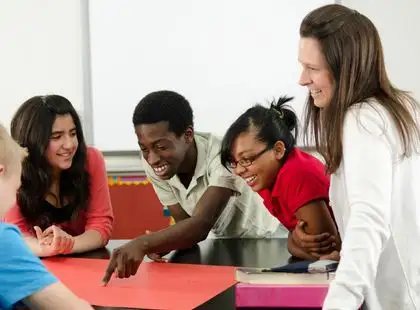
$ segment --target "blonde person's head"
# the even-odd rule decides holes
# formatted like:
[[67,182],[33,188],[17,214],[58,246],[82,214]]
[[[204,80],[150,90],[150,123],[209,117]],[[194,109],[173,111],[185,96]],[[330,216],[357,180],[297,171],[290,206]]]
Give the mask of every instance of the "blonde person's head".
[[20,186],[21,174],[21,168],[22,162],[27,155],[26,149],[21,147],[13,140],[4,127],[0,123],[0,216],[7,211],[7,209],[11,207],[15,201],[17,191]]

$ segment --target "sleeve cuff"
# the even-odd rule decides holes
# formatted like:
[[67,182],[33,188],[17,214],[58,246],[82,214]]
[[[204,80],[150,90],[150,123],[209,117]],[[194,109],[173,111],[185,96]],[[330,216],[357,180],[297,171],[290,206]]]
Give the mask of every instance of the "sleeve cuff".
[[322,310],[355,310],[360,309],[363,302],[363,296],[361,300],[356,296],[343,285],[339,284],[334,279],[330,284],[328,293],[325,299],[324,304]]

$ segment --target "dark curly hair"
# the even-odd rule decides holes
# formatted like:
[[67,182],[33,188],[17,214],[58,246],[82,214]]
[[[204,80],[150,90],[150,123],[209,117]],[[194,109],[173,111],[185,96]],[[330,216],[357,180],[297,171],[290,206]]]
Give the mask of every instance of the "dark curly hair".
[[20,145],[28,149],[29,155],[24,161],[22,167],[21,187],[18,191],[17,200],[22,215],[29,224],[38,226],[44,229],[55,223],[52,214],[43,211],[42,206],[45,202],[45,197],[49,190],[52,183],[52,169],[46,157],[46,152],[51,137],[53,125],[57,116],[71,115],[76,128],[78,143],[78,147],[73,159],[72,166],[68,169],[61,172],[60,179],[60,197],[56,197],[61,202],[65,196],[68,203],[65,208],[70,214],[71,219],[77,217],[79,211],[86,208],[89,197],[89,176],[86,169],[87,149],[79,116],[69,100],[59,95],[50,95],[46,96],[36,96],[29,99],[22,104],[13,117],[11,124],[11,135]]
[[133,125],[136,126],[146,124],[152,124],[163,121],[168,122],[169,131],[174,133],[178,138],[186,131],[188,127],[193,127],[193,112],[190,104],[185,97],[173,91],[165,90],[157,91],[150,93],[141,99],[134,111],[132,119]]

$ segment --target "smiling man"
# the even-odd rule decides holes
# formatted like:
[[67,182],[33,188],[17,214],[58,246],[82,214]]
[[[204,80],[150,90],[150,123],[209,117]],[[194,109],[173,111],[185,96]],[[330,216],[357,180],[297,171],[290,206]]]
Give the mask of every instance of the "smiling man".
[[286,230],[265,208],[261,198],[248,187],[245,181],[229,172],[220,164],[220,140],[211,134],[194,132],[193,113],[189,103],[182,95],[171,91],[159,91],[148,94],[140,101],[133,114],[133,122],[141,151],[143,167],[162,205],[167,206],[176,222],[176,224],[157,232],[141,236],[124,245],[113,252],[104,280],[106,284],[114,271],[118,277],[128,277],[135,274],[144,256],[152,254],[156,257],[160,253],[166,253],[172,250],[188,248],[207,238],[211,230],[216,237],[252,238],[286,237]]

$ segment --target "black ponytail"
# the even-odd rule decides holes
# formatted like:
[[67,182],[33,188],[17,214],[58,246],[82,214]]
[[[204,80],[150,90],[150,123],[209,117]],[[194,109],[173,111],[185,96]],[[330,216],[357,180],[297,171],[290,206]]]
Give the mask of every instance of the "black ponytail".
[[237,137],[242,133],[254,128],[257,132],[256,137],[261,141],[267,144],[268,147],[273,147],[277,141],[282,141],[285,145],[286,150],[284,159],[292,151],[295,146],[298,133],[298,120],[296,115],[290,107],[286,104],[294,99],[293,97],[283,96],[277,100],[273,100],[268,108],[258,104],[244,112],[228,129],[222,141],[221,154],[221,162],[226,168],[232,159],[231,151],[233,144]]
[[285,105],[294,99],[294,97],[281,96],[277,101],[272,101],[270,105],[270,109],[275,111],[278,115],[279,119],[280,122],[284,122],[284,125],[287,127],[288,131],[292,132],[295,138],[296,137],[298,136],[298,120],[296,115],[289,105]]

